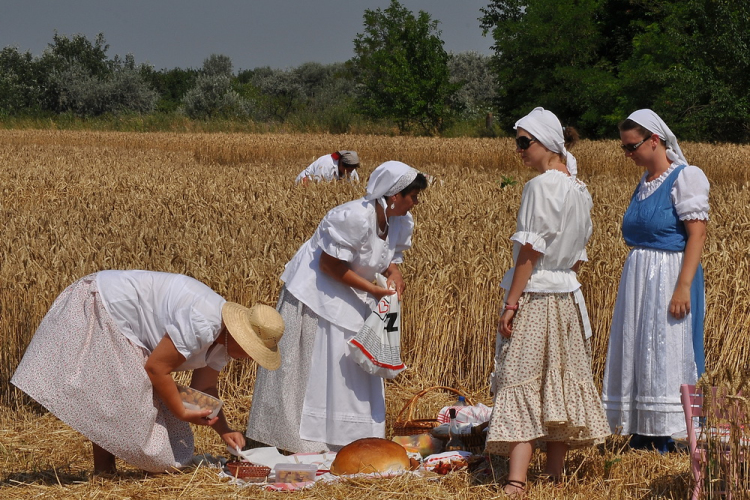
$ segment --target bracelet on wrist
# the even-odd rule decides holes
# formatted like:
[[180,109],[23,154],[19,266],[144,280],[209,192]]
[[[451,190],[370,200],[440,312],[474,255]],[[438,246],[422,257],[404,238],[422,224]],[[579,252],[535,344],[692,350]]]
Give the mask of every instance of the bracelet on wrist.
[[508,310],[517,311],[519,307],[519,305],[518,304],[512,305],[505,303],[504,306],[504,310]]

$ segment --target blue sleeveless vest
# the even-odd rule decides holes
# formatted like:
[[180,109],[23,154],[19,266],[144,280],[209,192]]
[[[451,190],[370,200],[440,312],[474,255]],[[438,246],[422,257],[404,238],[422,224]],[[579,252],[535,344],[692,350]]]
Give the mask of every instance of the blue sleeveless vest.
[[[671,190],[679,174],[686,166],[682,165],[675,168],[659,187],[649,196],[643,200],[637,200],[638,187],[634,192],[629,206],[623,218],[622,227],[623,237],[629,246],[643,247],[666,251],[681,252],[685,250],[687,234],[684,224],[679,218],[671,197]],[[705,359],[703,339],[703,324],[705,312],[704,275],[702,265],[699,265],[691,285],[691,305],[694,354],[699,378],[705,370]]]
[[671,198],[671,190],[679,174],[686,167],[682,165],[675,168],[659,187],[649,196],[643,200],[638,200],[637,196],[638,188],[634,192],[629,206],[623,218],[622,231],[625,240],[628,245],[670,251],[684,251],[687,240],[687,234],[683,223],[679,219],[676,209]]

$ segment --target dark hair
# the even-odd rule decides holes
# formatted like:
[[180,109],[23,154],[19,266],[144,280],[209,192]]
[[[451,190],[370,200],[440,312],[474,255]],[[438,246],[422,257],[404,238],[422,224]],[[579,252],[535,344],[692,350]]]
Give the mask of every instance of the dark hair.
[[650,137],[653,133],[641,125],[631,119],[628,118],[618,123],[618,131],[626,131],[635,130],[644,138]]
[[578,132],[575,128],[571,126],[563,127],[563,135],[565,148],[569,150],[579,141],[580,137]]
[[[636,130],[640,134],[643,139],[647,139],[653,135],[654,133],[631,119],[628,118],[618,123],[618,130],[622,132],[632,130]],[[666,146],[666,141],[660,138],[661,144]]]
[[425,175],[420,172],[412,182],[398,194],[405,196],[415,190],[422,191],[428,187],[428,183]]

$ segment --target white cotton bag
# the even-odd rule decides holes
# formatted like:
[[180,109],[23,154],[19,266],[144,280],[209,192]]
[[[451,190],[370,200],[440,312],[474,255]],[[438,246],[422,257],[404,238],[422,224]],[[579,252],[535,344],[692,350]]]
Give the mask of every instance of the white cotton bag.
[[[390,379],[394,378],[406,368],[400,357],[400,305],[396,294],[383,297],[378,303],[357,334],[347,342],[350,356],[365,372],[385,378]],[[376,273],[376,281],[379,286],[387,288],[386,277]]]

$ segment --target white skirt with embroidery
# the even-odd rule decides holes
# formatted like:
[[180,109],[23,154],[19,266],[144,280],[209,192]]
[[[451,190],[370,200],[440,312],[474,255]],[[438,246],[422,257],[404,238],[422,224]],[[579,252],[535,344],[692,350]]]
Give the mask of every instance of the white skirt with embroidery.
[[633,248],[627,257],[622,274],[612,322],[603,385],[602,401],[613,433],[653,436],[668,436],[685,429],[685,422],[680,399],[680,384],[695,384],[697,373],[692,340],[692,314],[678,321],[669,312],[669,305],[682,265],[683,253],[641,248]]

